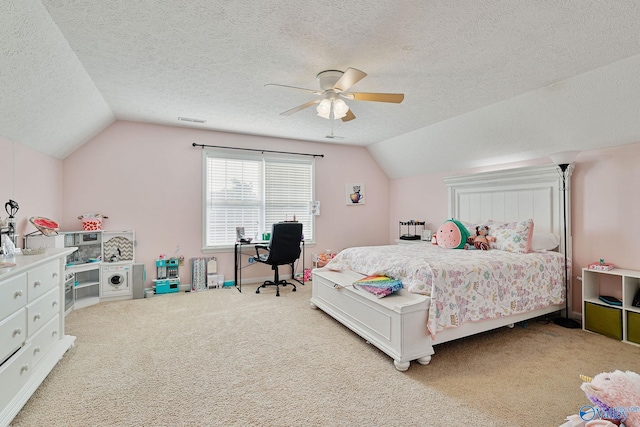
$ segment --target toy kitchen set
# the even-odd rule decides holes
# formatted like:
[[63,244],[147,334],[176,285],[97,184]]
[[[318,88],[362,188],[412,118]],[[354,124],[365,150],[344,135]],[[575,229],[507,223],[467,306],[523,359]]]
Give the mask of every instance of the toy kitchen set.
[[112,231],[85,229],[81,231],[60,232],[56,235],[28,235],[25,239],[25,248],[68,247],[78,247],[75,252],[67,256],[65,274],[65,310],[78,309],[104,301],[137,298],[143,298],[145,277],[144,264],[135,264],[135,231]]

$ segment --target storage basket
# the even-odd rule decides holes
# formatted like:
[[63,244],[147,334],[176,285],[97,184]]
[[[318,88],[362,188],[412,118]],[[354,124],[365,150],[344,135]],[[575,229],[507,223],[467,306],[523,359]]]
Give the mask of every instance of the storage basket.
[[606,307],[601,305],[588,302],[585,302],[585,329],[619,340],[623,340],[622,333],[622,310],[615,308]]
[[106,216],[101,214],[93,213],[86,213],[77,217],[82,221],[82,229],[85,231],[97,231],[102,230],[102,224],[103,220],[109,218]]
[[87,217],[88,218],[82,218],[82,227],[84,231],[98,231],[102,229],[102,218],[100,217],[95,217],[91,218]]
[[633,312],[627,311],[627,340],[636,344],[640,344],[640,313]]

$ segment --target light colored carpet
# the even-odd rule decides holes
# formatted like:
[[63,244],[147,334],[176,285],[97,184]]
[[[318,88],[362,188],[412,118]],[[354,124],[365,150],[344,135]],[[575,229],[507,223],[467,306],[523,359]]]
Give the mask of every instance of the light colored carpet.
[[616,369],[640,371],[640,348],[579,330],[567,330],[552,324],[529,323],[526,327],[507,328],[438,346],[430,365],[423,366],[414,362],[406,373],[395,371],[392,360],[322,312],[309,307],[311,283],[292,293],[288,286],[277,299],[273,288],[255,295],[255,285],[243,285],[243,294],[234,289],[161,295],[146,299],[104,303],[71,312],[66,318],[68,334],[77,336],[75,347],[69,351],[13,421],[13,426],[452,426],[557,426],[588,401],[580,389],[579,374],[591,375]]

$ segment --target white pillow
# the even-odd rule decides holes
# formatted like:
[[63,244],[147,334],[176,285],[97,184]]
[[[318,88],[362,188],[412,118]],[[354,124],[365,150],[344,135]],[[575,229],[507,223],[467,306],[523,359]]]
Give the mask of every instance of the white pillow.
[[560,242],[560,238],[556,234],[550,233],[542,233],[534,232],[532,239],[531,246],[531,250],[535,251],[546,250],[550,251],[555,249],[559,246]]
[[507,223],[491,220],[486,222],[489,228],[489,234],[497,239],[491,244],[491,248],[517,253],[527,253],[532,250],[531,243],[534,227],[533,219],[529,219],[523,221]]

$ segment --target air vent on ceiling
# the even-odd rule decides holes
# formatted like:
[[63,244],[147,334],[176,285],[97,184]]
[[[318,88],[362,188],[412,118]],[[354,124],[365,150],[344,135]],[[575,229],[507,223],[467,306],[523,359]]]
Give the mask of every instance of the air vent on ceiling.
[[198,123],[205,123],[206,121],[207,120],[193,118],[183,117],[178,117],[178,120],[183,121]]
[[325,138],[332,139],[343,139],[346,137],[335,135],[326,135]]

